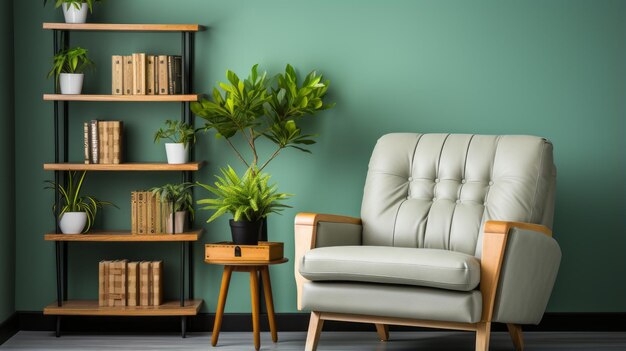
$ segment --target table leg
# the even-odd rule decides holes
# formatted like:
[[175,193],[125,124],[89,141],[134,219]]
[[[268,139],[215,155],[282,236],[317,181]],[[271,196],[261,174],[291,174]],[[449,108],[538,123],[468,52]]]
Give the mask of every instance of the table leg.
[[259,313],[259,305],[258,284],[257,269],[252,269],[250,272],[250,286],[251,290],[252,310],[253,333],[254,337],[254,342],[255,350],[259,350],[260,346]]
[[224,268],[218,303],[212,336],[212,346],[216,346],[218,341],[226,299],[228,294],[229,284],[232,273],[232,266],[225,266]]
[[274,311],[273,298],[272,294],[270,277],[269,272],[269,266],[264,266],[261,270],[262,279],[263,283],[265,299],[266,306],[267,310],[270,329],[273,343],[278,342],[276,325]]

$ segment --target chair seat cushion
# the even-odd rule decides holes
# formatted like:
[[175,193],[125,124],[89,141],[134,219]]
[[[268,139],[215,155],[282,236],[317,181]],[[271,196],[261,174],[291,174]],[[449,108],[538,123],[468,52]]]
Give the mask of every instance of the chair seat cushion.
[[478,286],[480,279],[480,263],[474,256],[447,250],[377,246],[333,246],[313,249],[306,253],[300,266],[300,275],[312,281],[350,281],[408,285],[439,288],[443,289],[461,291],[469,291],[474,289]]

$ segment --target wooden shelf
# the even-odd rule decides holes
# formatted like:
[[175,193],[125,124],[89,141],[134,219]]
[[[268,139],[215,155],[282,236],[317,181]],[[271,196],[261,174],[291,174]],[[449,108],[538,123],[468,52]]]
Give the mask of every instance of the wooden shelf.
[[96,102],[193,102],[199,100],[199,94],[189,94],[183,95],[179,94],[175,95],[106,95],[84,94],[75,95],[67,94],[43,94],[43,101],[73,101]]
[[132,163],[110,164],[95,164],[73,163],[47,163],[43,165],[44,170],[59,171],[198,171],[204,164],[204,162],[191,162],[184,164],[150,163]]
[[97,300],[67,300],[63,304],[60,308],[55,302],[45,307],[43,311],[44,315],[72,315],[95,316],[193,316],[197,314],[204,300],[185,300],[185,306],[181,307],[179,301],[169,301],[159,306],[116,307],[100,307]]
[[133,234],[128,231],[96,231],[86,234],[59,234],[53,233],[45,234],[45,241],[63,241],[86,242],[172,242],[193,241],[197,241],[203,233],[203,229],[196,229],[188,232],[176,234],[154,234],[150,235],[144,234]]
[[92,31],[124,31],[147,32],[196,32],[205,30],[205,27],[197,24],[120,24],[98,23],[83,23],[79,24],[65,23],[43,23],[43,29],[52,30]]

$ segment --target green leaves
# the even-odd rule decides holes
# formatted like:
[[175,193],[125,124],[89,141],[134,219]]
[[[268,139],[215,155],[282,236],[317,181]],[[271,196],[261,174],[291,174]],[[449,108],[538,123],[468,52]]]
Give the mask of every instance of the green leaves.
[[60,217],[67,212],[85,212],[87,215],[87,224],[83,232],[84,233],[89,231],[96,217],[98,209],[107,205],[116,206],[110,202],[105,201],[101,201],[91,196],[81,195],[81,191],[87,171],[84,171],[77,177],[77,172],[71,171],[67,173],[67,185],[66,187],[53,181],[46,181],[49,185],[44,188],[57,191],[61,196],[60,208],[52,207],[53,213],[57,213]]
[[193,219],[195,214],[193,206],[193,199],[191,190],[194,185],[193,183],[186,182],[178,184],[165,184],[158,187],[154,187],[149,190],[155,195],[159,195],[162,203],[169,203],[173,204],[173,212],[182,211],[188,211]]
[[212,93],[213,101],[203,99],[198,102],[193,102],[191,105],[192,112],[205,120],[204,130],[215,129],[220,137],[230,138],[235,135],[237,131],[241,131],[251,128],[256,128],[259,124],[258,118],[263,115],[263,105],[267,100],[266,77],[265,73],[259,76],[257,69],[258,65],[254,65],[248,78],[242,81],[234,72],[227,70],[226,75],[228,82],[217,83],[224,93],[222,94],[219,89],[214,88]]
[[[299,119],[333,107],[335,105],[323,103],[330,81],[323,81],[323,76],[312,70],[299,85],[295,69],[291,65],[287,65],[284,72],[275,76],[271,81],[266,79],[266,73],[259,74],[258,65],[254,65],[247,79],[242,81],[234,72],[227,70],[226,74],[227,82],[218,83],[219,88],[213,88],[212,101],[203,99],[190,105],[193,113],[205,120],[204,130],[216,129],[216,137],[224,137],[246,166],[257,166],[259,162],[255,143],[259,137],[263,137],[276,144],[276,150],[258,170],[261,170],[280,153],[282,149],[289,147],[310,153],[304,146],[314,144],[315,135],[302,133],[298,125]],[[247,161],[233,143],[228,140],[239,132],[246,140],[253,157],[251,162]]]
[[195,143],[196,139],[196,131],[193,127],[188,124],[178,121],[170,120],[166,120],[166,129],[160,128],[155,134],[154,138],[154,142],[157,143],[162,139],[167,139],[174,143],[182,143],[186,145],[191,143]]
[[[59,8],[60,7],[64,4],[66,4],[66,7],[72,6],[77,9],[80,9],[80,5],[83,3],[87,3],[89,9],[91,14],[93,11],[93,4],[96,2],[100,2],[103,0],[55,0],[55,8]],[[46,5],[48,0],[44,0],[43,2],[44,6]]]
[[53,65],[48,75],[48,78],[54,76],[56,80],[61,73],[84,73],[87,69],[95,67],[95,63],[88,58],[88,50],[80,47],[75,47],[70,49],[64,50],[53,57]]
[[231,213],[236,221],[243,218],[249,221],[255,221],[266,217],[272,213],[277,213],[290,206],[284,205],[281,201],[291,196],[292,194],[278,193],[276,184],[269,185],[270,176],[264,173],[260,173],[257,168],[249,168],[242,178],[238,176],[231,166],[227,168],[221,170],[221,176],[216,176],[217,180],[213,186],[200,183],[196,183],[216,196],[213,198],[209,198],[198,200],[197,203],[201,205],[207,205],[200,209],[207,210],[215,210],[213,214],[206,222],[210,222],[227,213]]

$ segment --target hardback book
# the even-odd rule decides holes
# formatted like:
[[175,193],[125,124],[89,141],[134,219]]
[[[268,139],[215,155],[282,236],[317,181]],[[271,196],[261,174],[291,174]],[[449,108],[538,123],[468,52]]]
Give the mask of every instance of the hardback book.
[[91,159],[92,163],[96,164],[100,163],[99,160],[99,141],[98,124],[98,120],[91,120],[90,125],[90,144]]
[[124,95],[133,95],[134,74],[133,67],[133,55],[123,56],[123,87]]
[[109,274],[109,295],[108,299],[110,307],[121,306],[126,306],[126,294],[127,296],[126,285],[127,281],[126,276],[127,264],[127,260],[116,260],[110,265]]
[[89,129],[89,125],[88,121],[83,123],[84,149],[84,163],[86,164],[90,164],[90,156]]
[[152,296],[150,295],[151,275],[151,265],[149,261],[143,261],[139,263],[140,271],[140,306],[151,306],[151,300]]
[[163,212],[161,200],[161,196],[157,193],[155,196],[155,226],[154,230],[157,234],[161,234],[166,230],[163,230]]
[[168,87],[170,95],[178,94],[182,93],[182,56],[168,56]]
[[108,293],[107,287],[108,287],[105,283],[105,282],[108,277],[105,268],[107,264],[107,261],[100,261],[99,264],[99,295],[98,293],[99,306],[106,306],[108,302],[107,299],[107,291]]
[[123,137],[122,139],[123,125],[123,121],[112,121],[112,141],[113,145],[112,156],[112,164],[119,164],[123,161],[122,152],[123,148],[122,147]]
[[156,80],[157,82],[157,68],[156,70],[157,62],[157,57],[154,55],[146,55],[146,93],[149,95],[153,95],[158,94]]
[[152,306],[158,306],[162,304],[162,292],[163,282],[162,284],[163,261],[155,261],[151,263],[152,277]]
[[134,94],[137,95],[146,95],[146,53],[133,53],[133,62],[134,82],[133,80]]
[[169,76],[168,71],[168,55],[158,55],[158,74],[157,72],[158,79],[158,94],[163,95],[168,95],[169,93],[168,80]]
[[138,233],[137,222],[137,192],[131,192],[131,232],[134,234]]
[[113,162],[114,142],[113,140],[114,136],[114,121],[107,121],[106,124],[107,141],[108,141],[107,151],[108,155],[108,160],[110,164],[115,163]]
[[144,210],[145,204],[145,195],[146,193],[142,191],[138,191],[140,192],[137,192],[137,233],[140,234],[146,234],[145,231],[145,218],[146,214]]
[[139,302],[138,298],[139,298],[139,262],[128,262],[127,267],[127,306],[138,306]]
[[147,191],[145,196],[147,200],[146,203],[146,234],[154,234],[154,214],[153,210],[154,204],[154,197],[152,193]]
[[123,89],[124,77],[123,73],[124,69],[123,61],[124,57],[119,55],[112,55],[112,95],[123,95],[124,93]]
[[98,121],[98,130],[99,142],[98,146],[99,156],[99,164],[106,164],[110,163],[108,155],[108,147],[109,141],[108,143],[107,122],[105,121]]

